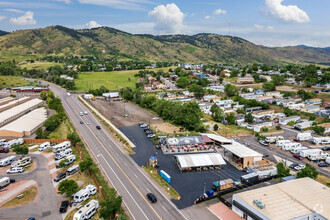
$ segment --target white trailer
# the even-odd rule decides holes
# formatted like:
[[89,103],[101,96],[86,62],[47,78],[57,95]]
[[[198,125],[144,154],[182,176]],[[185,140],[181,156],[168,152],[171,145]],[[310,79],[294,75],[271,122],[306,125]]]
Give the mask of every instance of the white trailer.
[[70,141],[67,141],[63,142],[52,147],[54,148],[52,149],[54,153],[65,150],[66,149],[70,147],[71,147],[71,145]]
[[50,142],[45,142],[41,144],[40,145],[38,149],[39,151],[43,151],[51,147],[51,146]]
[[325,144],[330,144],[330,137],[312,137],[311,140],[313,144],[318,144],[316,145],[322,144],[320,145]]
[[97,190],[97,189],[94,185],[90,184],[88,185],[73,195],[73,198],[75,202],[82,202],[88,199],[89,199],[90,196],[96,194]]
[[55,152],[54,159],[57,160],[58,160],[66,157],[72,154],[72,149],[70,148],[68,148],[63,151],[56,153]]
[[296,140],[303,141],[309,141],[312,137],[311,133],[298,133],[296,138],[298,139]]
[[16,157],[17,156],[12,155],[14,156],[10,156],[5,158],[1,160],[0,161],[0,166],[4,167],[5,166],[12,164],[13,162],[17,160]]
[[32,160],[30,156],[26,156],[22,158],[17,161],[14,161],[11,165],[11,167],[25,167],[31,164],[32,162]]
[[276,145],[279,147],[281,147],[286,144],[293,143],[289,140],[280,140],[276,142]]
[[69,156],[60,160],[56,161],[56,168],[57,168],[61,167],[59,166],[61,161],[64,160],[68,160],[65,162],[65,166],[72,164],[75,160],[76,159],[75,155],[69,155]]
[[325,160],[326,163],[330,164],[330,157],[327,157]]
[[322,151],[321,149],[310,149],[306,150],[302,150],[300,153],[301,158],[302,157],[306,157],[310,154],[318,153]]
[[1,189],[9,185],[10,183],[10,178],[8,177],[4,177],[0,179],[0,189]]
[[96,212],[99,207],[99,202],[96,200],[92,200],[89,202],[77,212],[74,215],[73,220],[86,220],[91,218]]
[[322,151],[318,153],[313,153],[308,155],[307,158],[312,161],[323,160],[324,160],[330,155],[327,153]]
[[292,147],[290,151],[292,152],[290,153],[296,154],[300,153],[302,150],[307,150],[308,148],[304,146],[294,146],[296,147]]
[[285,139],[282,137],[284,136],[268,136],[270,137],[266,137],[265,141],[272,144],[272,143],[276,143],[277,141]]
[[285,144],[282,146],[282,150],[287,151],[291,150],[293,147],[298,147],[303,146],[299,143],[293,142]]

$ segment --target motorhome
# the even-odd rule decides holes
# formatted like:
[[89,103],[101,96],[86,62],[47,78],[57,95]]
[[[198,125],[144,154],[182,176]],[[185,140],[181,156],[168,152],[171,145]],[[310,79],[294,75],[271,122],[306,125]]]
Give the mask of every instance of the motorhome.
[[54,157],[55,160],[58,160],[66,157],[72,154],[72,149],[70,148],[68,148],[64,150],[55,154]]
[[312,137],[311,140],[313,144],[318,144],[316,145],[322,144],[320,145],[325,144],[330,144],[330,137]]
[[97,189],[94,185],[90,184],[88,185],[73,195],[73,198],[75,202],[82,202],[86,200],[92,195],[96,194],[97,190]]
[[13,162],[11,165],[11,167],[25,167],[31,164],[32,162],[32,160],[30,156],[26,156],[18,160]]
[[276,142],[276,146],[281,147],[286,144],[293,143],[289,140],[280,140]]
[[290,151],[293,147],[298,147],[303,146],[299,143],[295,142],[291,142],[291,143],[284,144],[282,147],[282,150],[286,151]]
[[275,143],[280,140],[281,140],[285,139],[281,136],[269,136],[271,137],[266,137],[265,141],[271,144],[274,143]]
[[299,153],[301,157],[306,157],[310,154],[318,153],[322,151],[321,149],[309,149],[307,150],[303,150]]
[[62,160],[66,160],[65,165],[66,166],[72,164],[75,160],[76,159],[75,155],[69,155],[69,156],[60,160],[56,161],[56,168],[59,168],[60,166],[60,164]]
[[1,160],[0,161],[0,166],[4,167],[5,166],[12,164],[13,162],[17,160],[16,157],[17,156],[12,155],[14,156],[10,156],[5,158]]
[[96,212],[99,207],[99,202],[96,200],[92,200],[89,202],[77,212],[74,215],[73,220],[86,220],[91,218]]
[[290,152],[294,154],[298,154],[303,150],[307,150],[308,148],[304,146],[294,146],[296,147],[292,147],[290,151],[292,151]]
[[43,151],[51,147],[51,146],[50,142],[45,142],[41,144],[40,145],[38,149],[39,151]]
[[13,146],[11,145],[18,144],[16,145],[21,145],[25,142],[24,141],[22,138],[18,138],[18,139],[11,140],[7,142],[4,142],[3,146],[6,147],[8,147],[9,149]]
[[322,151],[318,153],[312,153],[307,156],[308,159],[312,161],[326,160],[326,158],[330,155],[327,153]]
[[62,151],[70,147],[71,145],[70,141],[67,141],[63,142],[52,147],[54,148],[52,149],[54,153]]
[[0,179],[0,189],[1,189],[9,185],[10,183],[10,178],[8,177],[4,177]]
[[74,165],[70,167],[69,167],[66,172],[67,174],[68,175],[72,175],[77,172],[79,171],[79,165]]
[[312,137],[311,133],[298,133],[296,137],[297,140],[300,141],[309,141]]

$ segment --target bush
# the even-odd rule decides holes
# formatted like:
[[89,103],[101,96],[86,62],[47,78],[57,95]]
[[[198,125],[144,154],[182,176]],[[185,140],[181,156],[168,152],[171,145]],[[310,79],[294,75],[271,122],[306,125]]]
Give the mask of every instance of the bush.
[[283,177],[290,176],[290,169],[285,167],[283,163],[281,162],[276,165],[277,171],[277,176],[281,178]]
[[296,122],[295,121],[291,121],[287,123],[287,125],[292,126],[296,124]]
[[279,125],[277,125],[276,128],[277,130],[281,130],[281,126]]
[[60,194],[66,194],[66,197],[69,198],[75,193],[77,192],[79,187],[77,183],[73,180],[69,180],[67,179],[60,182],[58,189]]
[[28,154],[29,150],[27,146],[24,145],[20,146],[16,145],[14,146],[13,144],[12,149],[13,147],[13,152],[14,152],[18,155],[24,155]]
[[214,124],[213,129],[215,131],[217,131],[219,128],[218,124]]

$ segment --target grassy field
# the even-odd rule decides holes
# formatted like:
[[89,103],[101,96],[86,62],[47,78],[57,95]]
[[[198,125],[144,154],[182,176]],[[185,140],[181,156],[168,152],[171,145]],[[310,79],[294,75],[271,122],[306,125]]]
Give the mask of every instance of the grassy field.
[[24,86],[28,84],[28,81],[15,76],[0,76],[0,89],[11,87],[22,86]]
[[[86,72],[79,74],[79,77],[75,81],[77,87],[77,91],[86,91],[90,89],[96,89],[103,85],[107,88],[111,90],[117,90],[121,88],[129,86],[130,87],[135,87],[135,83],[137,82],[137,78],[133,76],[138,73],[140,70],[130,70],[126,71],[122,71],[100,72]],[[151,69],[151,70],[156,72],[161,69],[167,72],[170,67],[167,68],[163,68]],[[131,80],[128,79],[130,78]]]
[[223,136],[232,135],[236,135],[246,133],[252,133],[252,130],[249,130],[242,127],[240,127],[236,125],[226,125],[220,124],[219,127],[220,127],[218,131],[215,131],[219,134]]
[[72,131],[73,133],[73,129],[71,124],[67,118],[66,120],[62,122],[58,128],[50,134],[50,138],[53,139],[65,139],[67,138],[67,134],[71,133]]
[[316,179],[316,181],[317,181],[321,183],[330,187],[330,178],[321,174],[319,174]]
[[37,61],[33,63],[26,63],[19,65],[21,68],[34,69],[47,69],[51,66],[59,65],[61,66],[64,64],[60,63],[46,62]]
[[15,197],[15,198],[9,201],[3,205],[2,204],[1,208],[8,208],[20,206],[31,202],[34,200],[37,195],[37,191],[36,187],[32,187],[21,193],[25,196],[23,198],[19,198],[21,199]]

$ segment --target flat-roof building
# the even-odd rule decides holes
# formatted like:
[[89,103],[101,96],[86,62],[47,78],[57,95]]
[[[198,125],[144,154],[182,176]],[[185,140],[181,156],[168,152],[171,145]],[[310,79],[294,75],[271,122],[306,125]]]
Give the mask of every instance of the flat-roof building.
[[44,108],[38,108],[25,115],[14,121],[0,128],[0,137],[20,137],[29,136],[36,131],[36,129],[40,127],[46,121],[47,117],[47,110]]
[[177,163],[178,166],[181,171],[186,171],[195,169],[199,169],[213,167],[211,168],[219,167],[222,165],[226,165],[226,163],[220,154],[216,153],[202,153],[204,154],[199,154],[179,155],[175,155],[174,158],[176,159]]
[[1,99],[0,100],[0,105],[3,105],[14,100],[14,98],[10,97],[6,97]]
[[3,126],[8,123],[20,117],[25,114],[29,111],[35,108],[39,105],[43,103],[43,101],[39,99],[34,99],[16,106],[8,110],[4,111],[0,113],[0,126]]
[[1,105],[0,106],[0,112],[2,112],[11,108],[17,105],[22,104],[30,100],[32,98],[28,97],[24,97],[22,98],[21,98],[17,100],[13,100],[5,104]]
[[306,178],[295,179],[273,185],[234,194],[232,199],[233,203],[232,210],[238,214],[241,217],[245,219],[266,220],[281,220],[285,219],[314,220],[321,220],[330,219],[330,189],[326,186],[316,181],[306,177]]

